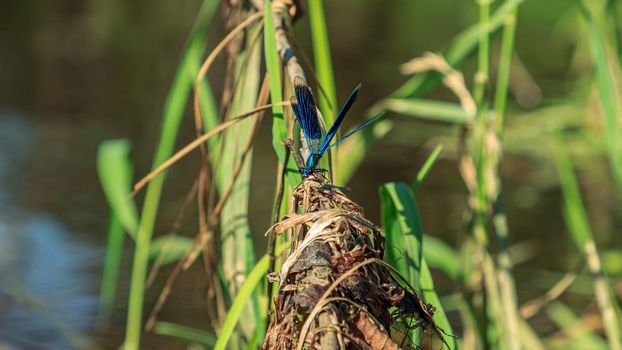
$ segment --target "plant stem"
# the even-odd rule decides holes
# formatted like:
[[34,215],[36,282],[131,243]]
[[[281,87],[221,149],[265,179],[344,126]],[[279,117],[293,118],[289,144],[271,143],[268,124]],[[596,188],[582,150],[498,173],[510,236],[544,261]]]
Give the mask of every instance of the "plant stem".
[[622,324],[619,318],[619,307],[616,301],[615,296],[606,273],[602,268],[602,262],[597,249],[592,230],[589,223],[577,180],[575,176],[571,157],[567,149],[567,145],[563,134],[559,132],[556,136],[556,163],[564,198],[564,214],[572,237],[578,249],[586,255],[588,267],[594,279],[594,290],[599,309],[602,315],[603,323],[610,349],[615,350],[622,350],[621,335]]
[[499,64],[499,69],[495,95],[495,99],[496,133],[501,141],[503,137],[503,130],[507,99],[513,52],[518,8],[514,8],[506,18],[502,36],[501,49],[501,54]]
[[501,183],[499,171],[499,165],[501,160],[503,132],[509,82],[514,45],[518,7],[518,4],[506,17],[502,36],[500,61],[495,96],[495,138],[499,145],[499,152],[491,152],[491,165],[496,169],[491,169],[496,176],[494,180],[494,199],[492,205],[492,221],[495,234],[499,243],[499,251],[497,259],[499,265],[498,280],[502,304],[505,311],[505,325],[509,349],[520,349],[521,345],[520,332],[520,321],[516,296],[516,288],[512,273],[512,262],[508,250],[509,231],[506,216],[503,210],[501,198]]
[[108,230],[108,238],[105,252],[104,267],[99,302],[99,309],[97,323],[99,327],[108,324],[113,311],[120,264],[122,255],[124,236],[123,226],[112,212],[110,215]]

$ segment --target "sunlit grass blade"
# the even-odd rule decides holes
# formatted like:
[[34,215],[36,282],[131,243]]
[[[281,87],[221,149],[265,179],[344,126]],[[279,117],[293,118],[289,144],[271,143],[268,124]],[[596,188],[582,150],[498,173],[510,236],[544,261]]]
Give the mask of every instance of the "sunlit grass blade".
[[402,183],[389,183],[381,186],[380,190],[382,207],[382,215],[381,220],[386,242],[386,249],[385,254],[387,262],[395,267],[402,275],[407,277],[412,285],[416,288],[420,288],[420,283],[419,279],[421,270],[422,248],[422,229],[415,200],[411,192],[409,187]]
[[99,148],[97,162],[100,181],[108,202],[113,212],[123,227],[132,237],[136,236],[138,224],[138,214],[134,203],[130,195],[131,191],[132,169],[129,159],[129,143],[125,140],[110,140],[102,143]]
[[204,345],[210,348],[213,348],[216,342],[216,337],[208,332],[198,329],[173,323],[160,321],[155,324],[154,329],[154,333],[161,335],[175,337],[194,343]]
[[434,165],[437,161],[443,148],[443,145],[437,145],[421,167],[415,179],[411,185],[412,191],[416,191],[428,175]]
[[[382,211],[381,221],[386,241],[386,249],[385,254],[387,262],[393,266],[404,276],[408,279],[410,284],[421,290],[426,301],[432,304],[436,309],[433,319],[444,332],[451,334],[452,330],[441,304],[438,296],[435,291],[431,274],[422,252],[423,244],[421,221],[416,202],[410,187],[403,183],[387,183],[380,188]],[[456,348],[455,338],[442,333],[443,337],[452,350]]]
[[581,196],[580,190],[575,176],[572,162],[563,134],[559,133],[556,137],[556,163],[564,198],[564,215],[572,237],[578,250],[586,255],[588,266],[594,280],[594,290],[596,299],[598,303],[610,348],[616,350],[622,349],[621,339],[622,323],[620,323],[619,309],[607,275],[602,269],[602,264]]
[[[189,75],[188,62],[196,62],[196,55],[200,55],[203,50],[195,49],[188,49],[196,46],[204,48],[205,44],[204,32],[219,3],[212,1],[204,1],[195,21],[188,44],[176,73],[174,81],[166,98],[163,115],[162,128],[153,163],[153,169],[170,157],[174,147],[180,123],[186,107],[186,103],[194,81]],[[127,350],[137,350],[139,346],[142,323],[142,316],[144,297],[144,288],[149,257],[151,236],[152,236],[166,173],[162,173],[151,180],[147,188],[137,235],[135,253],[132,268],[132,272],[126,329],[126,336],[123,347]]]
[[470,122],[474,119],[467,114],[459,104],[437,101],[418,99],[399,99],[391,98],[383,101],[377,108],[384,109],[409,116],[431,121],[455,124],[462,124]]
[[192,248],[194,240],[190,238],[171,234],[157,237],[151,242],[150,251],[150,259],[158,259],[159,264],[162,265],[177,261],[181,258]]
[[[227,344],[240,318],[249,298],[260,282],[265,276],[268,270],[269,264],[269,257],[265,255],[260,259],[258,260],[254,267],[250,272],[235,297],[226,317],[222,327],[219,332],[217,340],[213,350],[223,350],[227,348]],[[277,248],[276,255],[281,254],[282,250]]]
[[108,236],[104,261],[100,292],[98,323],[101,326],[106,324],[112,314],[114,304],[120,265],[123,249],[124,231],[135,237],[138,224],[137,210],[130,196],[130,192],[132,177],[132,168],[129,158],[129,143],[125,140],[110,140],[102,143],[98,151],[97,165],[101,184],[111,209],[108,231]]
[[315,69],[319,83],[322,87],[325,93],[318,96],[319,101],[318,106],[324,118],[327,125],[332,125],[334,116],[332,108],[336,108],[337,101],[330,46],[327,30],[325,15],[323,5],[323,0],[309,0],[308,7],[311,29],[311,35],[313,46],[315,65]]
[[453,335],[453,331],[439,297],[435,291],[432,276],[426,261],[424,257],[422,260],[421,279],[421,286],[424,298],[426,302],[432,304],[435,308],[433,319],[437,325],[443,332],[438,336],[441,336],[449,347],[449,350],[453,350],[458,349],[456,338]]

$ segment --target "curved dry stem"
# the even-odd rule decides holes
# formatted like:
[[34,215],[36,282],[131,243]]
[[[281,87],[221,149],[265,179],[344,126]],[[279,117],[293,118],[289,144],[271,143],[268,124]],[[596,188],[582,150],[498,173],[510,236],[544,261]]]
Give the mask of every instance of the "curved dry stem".
[[203,123],[203,118],[200,110],[199,97],[200,85],[215,59],[226,46],[230,42],[234,39],[236,35],[256,20],[263,17],[263,11],[259,11],[250,16],[235,28],[219,43],[205,60],[199,70],[195,83],[194,106],[195,124],[198,133],[202,133]]
[[[215,222],[233,189],[233,188],[248,155],[251,149],[258,130],[258,125],[261,119],[261,114],[255,121],[251,128],[252,129],[251,134],[247,141],[240,159],[233,171],[232,179],[220,198],[213,210],[208,220],[208,224],[213,225]],[[260,99],[263,103],[268,97],[267,93],[268,89],[262,89]],[[265,86],[269,86],[266,83]],[[266,78],[265,82],[267,82]]]
[[134,189],[131,196],[135,196],[151,179],[170,167],[170,166],[215,135],[223,131],[234,124],[258,113],[271,108],[275,105],[286,106],[290,105],[290,101],[283,101],[276,104],[268,104],[257,108],[228,120],[222,123],[218,126],[207,133],[202,135],[176,153],[166,161],[159,166],[144,177],[134,185]]

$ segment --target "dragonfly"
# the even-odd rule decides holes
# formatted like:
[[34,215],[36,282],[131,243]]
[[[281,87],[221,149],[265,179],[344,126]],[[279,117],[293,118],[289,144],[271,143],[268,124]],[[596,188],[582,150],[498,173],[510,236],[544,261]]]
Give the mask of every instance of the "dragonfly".
[[340,109],[338,115],[330,128],[323,137],[316,106],[311,90],[301,78],[297,77],[294,81],[295,102],[292,96],[291,103],[295,116],[301,127],[309,150],[309,154],[306,160],[305,166],[300,170],[303,177],[307,177],[317,171],[317,167],[320,160],[324,153],[329,150],[372,123],[382,116],[384,112],[377,115],[359,126],[338,140],[331,144],[346,114],[357,98],[361,85],[362,84],[358,84]]

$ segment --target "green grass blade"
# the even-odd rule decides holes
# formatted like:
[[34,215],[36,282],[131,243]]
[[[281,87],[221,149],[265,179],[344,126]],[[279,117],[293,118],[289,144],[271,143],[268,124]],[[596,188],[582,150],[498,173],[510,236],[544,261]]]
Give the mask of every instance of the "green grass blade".
[[411,186],[412,191],[415,192],[416,190],[422,183],[428,175],[432,168],[436,163],[443,148],[443,145],[437,145],[430,155],[426,160],[419,171],[414,181]]
[[161,265],[165,265],[177,261],[183,257],[191,248],[193,246],[194,240],[190,238],[171,234],[157,237],[151,242],[149,255],[151,259],[157,259]]
[[101,283],[99,301],[99,308],[97,322],[97,326],[103,326],[108,324],[113,312],[115,303],[115,297],[119,272],[120,264],[122,257],[124,234],[123,227],[115,215],[111,213],[110,216],[107,236],[108,236],[105,253]]
[[394,266],[404,276],[406,276],[415,288],[420,288],[419,280],[421,271],[422,249],[422,229],[417,207],[414,197],[408,186],[402,183],[388,183],[381,186],[380,190],[382,207],[382,216],[381,220],[387,248],[385,252],[387,262]]
[[132,237],[136,236],[138,225],[138,216],[136,207],[130,195],[131,191],[132,169],[129,159],[129,151],[130,147],[127,140],[105,140],[100,146],[98,150],[97,166],[101,184],[109,204],[114,214],[124,228]]
[[[251,167],[253,155],[252,147],[245,157],[245,161],[233,186],[232,192],[224,206],[220,216],[222,263],[225,276],[229,282],[229,292],[232,296],[237,293],[255,261],[251,231],[248,219]],[[238,87],[233,96],[229,117],[240,114],[256,107],[261,79],[261,42],[257,41],[255,45],[249,45],[239,53],[236,61],[234,78],[239,82]],[[253,135],[255,121],[248,119],[238,123],[227,130],[224,137],[223,154],[216,170],[221,194],[229,184],[234,175],[234,171],[244,156],[245,145]],[[244,339],[249,339],[258,327],[263,327],[263,321],[255,310],[258,302],[257,295],[253,294],[247,306],[244,310],[244,319],[248,321],[241,325],[238,339],[242,345]],[[260,38],[262,28],[260,24],[256,24],[247,30],[247,36]]]
[[620,119],[622,112],[622,100],[620,62],[613,43],[606,36],[599,26],[598,19],[586,9],[582,10],[588,29],[589,41],[595,72],[595,79],[599,94],[605,120],[605,136],[607,140],[609,161],[610,161],[613,175],[618,186],[622,187],[622,143]]
[[[236,295],[232,304],[228,312],[222,327],[219,332],[217,341],[214,347],[214,350],[222,350],[226,349],[227,344],[242,314],[244,308],[253,292],[267,273],[269,265],[269,257],[265,254],[255,265],[255,267],[251,270],[243,284]],[[282,248],[277,250],[275,254],[277,255],[281,254],[283,250]]]
[[[171,156],[174,148],[180,123],[186,107],[186,103],[194,82],[193,78],[188,75],[188,62],[196,61],[195,55],[203,50],[187,49],[196,46],[205,47],[204,31],[219,3],[212,1],[204,1],[193,27],[188,47],[185,51],[174,80],[165,102],[162,129],[152,167],[153,170]],[[166,174],[163,172],[151,180],[147,188],[136,240],[135,254],[132,266],[132,272],[126,329],[126,336],[123,347],[127,350],[138,350],[142,325],[142,316],[144,297],[144,287],[149,257],[151,236],[152,236],[159,205],[160,198]]]
[[214,347],[215,350],[224,350],[231,335],[239,319],[248,300],[260,281],[265,275],[268,269],[269,261],[268,257],[265,256],[259,260],[252,271],[248,275],[242,286],[237,293],[224,321],[223,326],[220,330],[217,341]]
[[334,114],[333,109],[336,108],[337,98],[331,57],[331,53],[323,5],[323,0],[308,0],[308,6],[315,63],[315,69],[319,83],[326,94],[319,94],[319,99],[318,106],[324,118],[327,125],[332,125],[334,118]]
[[453,337],[453,331],[445,312],[439,297],[434,289],[434,285],[431,273],[425,259],[422,259],[421,280],[421,286],[424,298],[426,302],[432,304],[436,309],[433,318],[434,322],[447,334],[441,333],[440,335],[449,346],[449,350],[458,349],[456,338]]
[[194,328],[173,323],[160,321],[155,324],[154,328],[154,332],[160,335],[176,337],[190,342],[200,344],[212,348],[216,342],[216,337],[208,332]]
[[446,102],[410,98],[408,99],[401,99],[391,98],[383,101],[377,108],[391,111],[405,115],[435,122],[439,122],[455,124],[464,124],[472,121],[473,117],[467,114],[459,104]]
[[501,52],[499,62],[499,68],[495,94],[495,99],[494,108],[497,120],[495,120],[497,136],[498,135],[502,136],[506,109],[509,84],[509,80],[514,49],[514,44],[516,28],[517,15],[518,9],[516,7],[510,11],[505,20],[501,45]]
[[[409,186],[403,183],[388,183],[380,187],[382,211],[382,226],[386,241],[386,248],[385,253],[387,262],[394,266],[404,276],[408,278],[409,282],[416,288],[421,290],[426,301],[432,304],[437,309],[433,319],[446,333],[451,334],[452,330],[439,299],[435,291],[430,271],[422,253],[423,243],[421,222],[420,217],[414,196]],[[451,349],[456,349],[455,338],[442,334],[444,340],[449,344]],[[399,249],[403,247],[403,253]]]
[[125,140],[110,140],[102,143],[99,148],[97,161],[99,177],[106,196],[112,211],[110,218],[108,230],[108,236],[104,261],[100,297],[100,309],[98,317],[98,324],[103,325],[107,323],[113,311],[124,238],[124,230],[135,238],[138,223],[137,210],[134,203],[131,199],[130,194],[132,175],[132,168],[129,158],[129,143]]
[[462,263],[458,252],[446,243],[436,237],[424,234],[423,236],[423,240],[425,248],[423,251],[423,255],[430,267],[437,269],[445,273],[449,277],[455,281],[459,281],[462,274]]
[[564,213],[568,222],[571,235],[577,247],[582,251],[589,241],[593,241],[593,236],[582,200],[578,184],[574,172],[572,161],[568,152],[564,137],[561,133],[556,135],[557,139],[555,159],[562,189],[564,198]]
[[577,180],[574,173],[572,161],[565,142],[563,134],[559,133],[557,137],[556,152],[556,162],[564,199],[564,212],[566,221],[573,239],[578,249],[586,255],[588,266],[594,279],[594,289],[597,302],[602,316],[605,329],[610,348],[614,350],[622,350],[621,335],[622,326],[619,315],[619,309],[607,275],[602,269],[602,264],[582,200]]
[[554,301],[545,308],[547,314],[553,321],[570,339],[565,339],[560,342],[553,342],[549,344],[549,348],[556,349],[573,349],[577,350],[584,349],[608,349],[607,344],[598,336],[588,329],[569,307],[558,301]]

